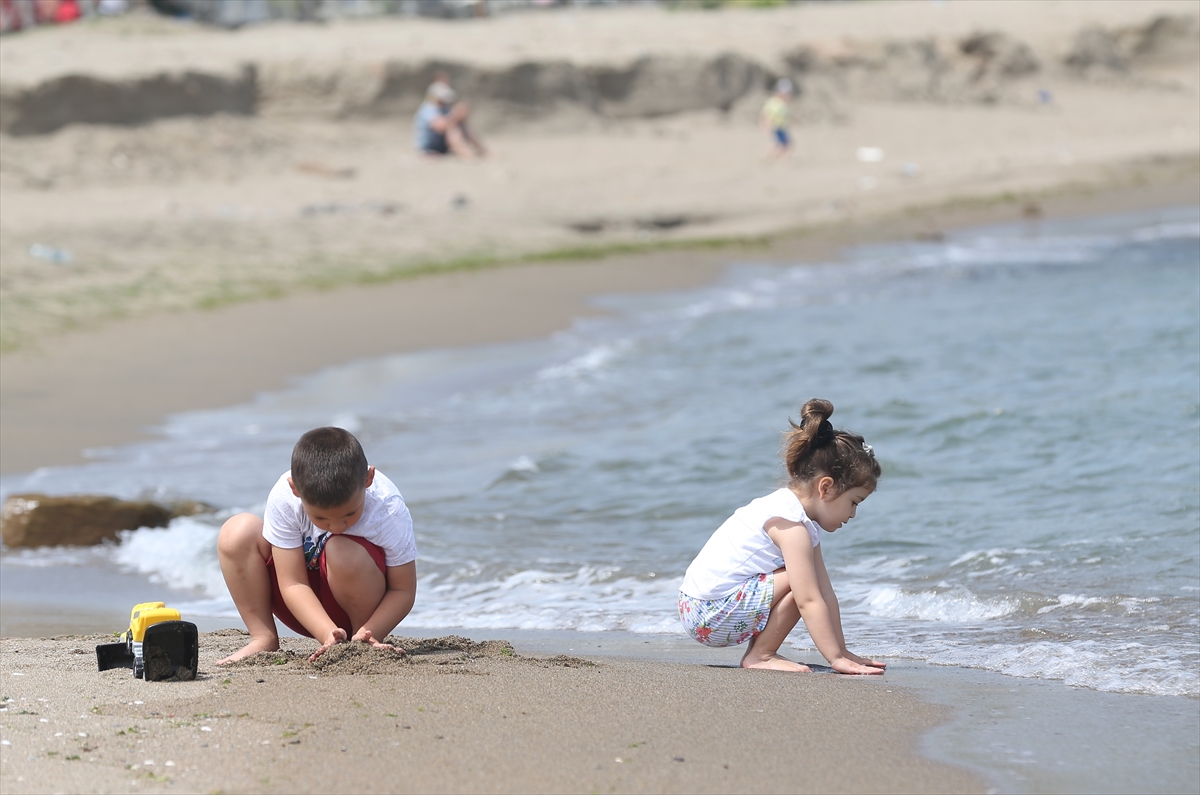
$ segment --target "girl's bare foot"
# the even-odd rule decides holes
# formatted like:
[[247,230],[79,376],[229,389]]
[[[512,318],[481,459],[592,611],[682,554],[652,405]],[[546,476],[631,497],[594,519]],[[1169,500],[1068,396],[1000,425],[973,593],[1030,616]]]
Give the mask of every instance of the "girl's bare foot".
[[806,673],[812,670],[807,666],[787,659],[776,653],[764,655],[753,655],[748,651],[741,661],[741,667]]
[[811,673],[811,669],[804,665],[784,658],[775,651],[759,650],[755,648],[760,638],[756,635],[750,639],[745,653],[739,665],[743,668],[753,668],[794,672]]
[[273,638],[253,639],[243,648],[231,655],[216,662],[215,665],[224,665],[235,662],[263,651],[271,652],[279,650],[279,642],[277,637]]

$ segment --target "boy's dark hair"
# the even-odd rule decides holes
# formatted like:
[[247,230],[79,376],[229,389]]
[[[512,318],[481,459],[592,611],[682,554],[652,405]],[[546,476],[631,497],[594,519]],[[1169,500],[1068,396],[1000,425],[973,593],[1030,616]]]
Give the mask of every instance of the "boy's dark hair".
[[368,469],[367,459],[359,442],[350,432],[338,427],[321,427],[306,432],[295,445],[291,458],[291,479],[304,502],[318,508],[332,508],[346,504],[365,486]]
[[843,430],[835,430],[828,420],[835,408],[828,400],[813,399],[803,404],[800,424],[789,421],[793,429],[785,434],[783,458],[793,486],[803,486],[817,478],[827,475],[832,478],[838,494],[857,487],[867,487],[873,490],[882,472],[872,450],[865,442],[862,436]]

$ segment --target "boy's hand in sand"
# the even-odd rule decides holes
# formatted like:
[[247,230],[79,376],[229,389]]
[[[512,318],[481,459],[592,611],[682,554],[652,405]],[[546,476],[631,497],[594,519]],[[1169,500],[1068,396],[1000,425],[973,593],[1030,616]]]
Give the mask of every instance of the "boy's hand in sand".
[[831,667],[838,673],[850,675],[882,675],[884,672],[882,668],[870,666],[855,662],[848,657],[850,656],[844,656],[831,661]]
[[353,641],[366,643],[374,648],[403,651],[403,649],[397,649],[394,645],[381,642],[374,638],[370,630],[363,628],[358,631],[352,638]]
[[321,647],[319,648],[310,656],[309,661],[313,662],[332,647],[333,645],[347,641],[347,633],[339,627],[334,627],[326,637]]

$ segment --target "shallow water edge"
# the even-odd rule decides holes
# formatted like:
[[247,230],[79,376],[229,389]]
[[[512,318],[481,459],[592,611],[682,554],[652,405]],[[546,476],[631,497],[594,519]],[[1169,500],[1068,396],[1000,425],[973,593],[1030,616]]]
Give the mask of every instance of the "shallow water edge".
[[[1018,678],[987,671],[929,664],[911,660],[892,660],[883,679],[864,678],[864,686],[896,686],[914,691],[922,700],[947,707],[948,721],[929,730],[921,741],[921,751],[935,760],[969,769],[986,779],[995,793],[1066,795],[1070,793],[1194,793],[1200,785],[1200,703],[1188,697],[1119,694],[1069,687],[1060,682]],[[736,667],[744,648],[715,649],[678,636],[610,632],[454,631],[474,640],[508,640],[518,653],[544,656],[562,654],[591,658],[622,657],[641,661]],[[793,652],[788,654],[813,666],[825,663],[818,655]],[[818,668],[812,676],[838,675]]]

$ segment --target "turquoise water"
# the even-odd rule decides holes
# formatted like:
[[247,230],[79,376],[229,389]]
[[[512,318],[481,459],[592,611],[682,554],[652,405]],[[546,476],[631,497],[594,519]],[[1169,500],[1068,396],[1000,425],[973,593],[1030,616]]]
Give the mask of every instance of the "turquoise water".
[[[340,424],[358,433],[371,459],[397,483],[410,504],[418,529],[420,597],[408,625],[434,629],[678,633],[674,596],[686,566],[711,533],[732,510],[780,484],[779,435],[807,397],[826,397],[837,407],[833,422],[865,435],[883,464],[885,475],[855,521],[822,541],[851,647],[859,653],[974,668],[1116,692],[1200,697],[1200,209],[1180,208],[1141,215],[961,232],[943,242],[859,248],[833,264],[735,263],[720,283],[701,291],[603,301],[614,314],[544,341],[360,361],[314,375],[247,405],[172,417],[158,442],[96,452],[92,463],[3,478],[0,491],[97,492],[122,496],[191,497],[233,510],[259,510],[300,432],[318,424]],[[4,581],[32,582],[75,569],[119,568],[186,589],[185,613],[237,622],[212,551],[219,518],[177,520],[169,529],[133,531],[119,547],[3,554]],[[801,627],[790,639],[800,656],[817,658]],[[101,597],[87,584],[76,595],[81,604]]]

